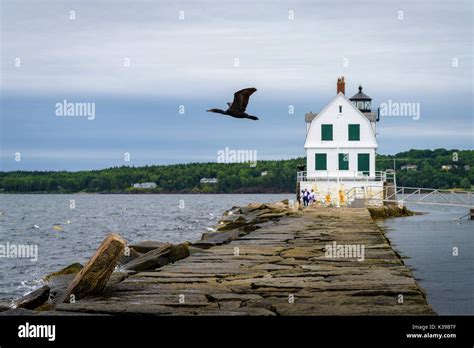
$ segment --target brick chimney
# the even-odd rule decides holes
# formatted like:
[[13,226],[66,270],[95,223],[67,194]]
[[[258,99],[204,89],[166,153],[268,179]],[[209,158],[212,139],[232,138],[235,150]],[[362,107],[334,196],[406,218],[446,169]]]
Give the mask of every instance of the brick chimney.
[[337,79],[337,94],[339,94],[339,92],[343,92],[341,93],[345,94],[345,87],[344,76],[342,76]]

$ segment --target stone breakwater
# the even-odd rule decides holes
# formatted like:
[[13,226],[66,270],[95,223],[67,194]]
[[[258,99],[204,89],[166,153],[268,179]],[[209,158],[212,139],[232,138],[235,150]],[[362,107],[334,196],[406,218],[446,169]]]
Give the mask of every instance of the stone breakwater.
[[[101,314],[130,315],[399,315],[431,315],[435,313],[426,301],[425,294],[372,219],[368,210],[364,208],[309,208],[298,210],[283,201],[275,204],[251,204],[245,207],[234,207],[225,213],[214,232],[205,233],[200,241],[175,245],[150,241],[129,245],[125,255],[101,292],[87,294],[72,302],[68,299],[55,302],[54,298],[63,298],[64,291],[71,288],[70,281],[80,282],[80,273],[74,274],[69,268],[63,276],[60,271],[48,277],[49,300],[40,306],[37,296],[34,305],[26,305],[27,299],[20,299],[18,308],[5,311],[4,315],[23,313],[57,315]],[[43,289],[42,298],[47,298]],[[88,277],[83,271],[82,277]]]

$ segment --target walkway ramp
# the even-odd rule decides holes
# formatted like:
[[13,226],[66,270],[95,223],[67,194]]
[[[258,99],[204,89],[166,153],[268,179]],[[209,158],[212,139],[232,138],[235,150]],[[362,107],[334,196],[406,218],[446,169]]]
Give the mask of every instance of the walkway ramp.
[[[474,208],[474,191],[465,191],[449,190],[425,188],[405,187],[400,187],[386,186],[382,188],[368,186],[365,193],[365,199],[376,200],[383,196],[383,202],[402,204],[410,203],[415,204],[436,205],[443,206],[453,206],[469,208]],[[383,195],[378,194],[383,190]]]

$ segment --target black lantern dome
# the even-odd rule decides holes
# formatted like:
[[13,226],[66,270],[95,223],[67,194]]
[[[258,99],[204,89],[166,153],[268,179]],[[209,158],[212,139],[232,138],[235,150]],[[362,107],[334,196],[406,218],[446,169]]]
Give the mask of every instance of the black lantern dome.
[[359,92],[350,98],[349,99],[355,107],[359,109],[362,112],[370,112],[371,110],[371,101],[372,99],[364,93],[362,91],[362,86],[359,86]]

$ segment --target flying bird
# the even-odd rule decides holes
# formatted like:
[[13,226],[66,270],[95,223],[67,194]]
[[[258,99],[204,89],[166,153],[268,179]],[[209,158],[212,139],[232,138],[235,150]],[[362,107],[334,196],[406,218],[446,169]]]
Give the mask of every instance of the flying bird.
[[255,88],[248,88],[240,90],[234,93],[234,99],[232,103],[227,103],[229,107],[225,111],[221,109],[210,109],[205,111],[210,112],[218,113],[226,115],[237,118],[245,118],[253,120],[258,120],[258,117],[249,115],[245,112],[249,101],[250,96],[258,89]]

